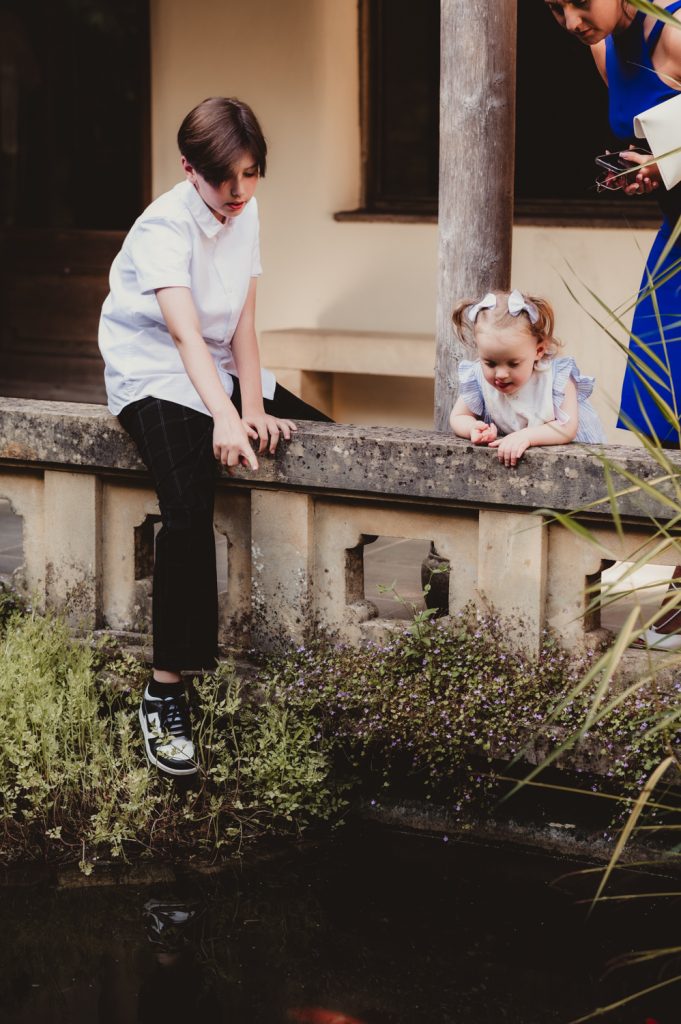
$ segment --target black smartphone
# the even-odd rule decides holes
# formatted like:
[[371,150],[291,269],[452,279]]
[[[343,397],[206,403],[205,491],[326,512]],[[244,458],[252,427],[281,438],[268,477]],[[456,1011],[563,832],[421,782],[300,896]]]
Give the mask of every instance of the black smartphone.
[[[595,158],[595,163],[600,167],[614,174],[619,174],[623,171],[635,169],[638,169],[638,165],[623,159],[619,152],[601,154]],[[635,148],[628,151],[650,157],[651,154],[641,149]]]

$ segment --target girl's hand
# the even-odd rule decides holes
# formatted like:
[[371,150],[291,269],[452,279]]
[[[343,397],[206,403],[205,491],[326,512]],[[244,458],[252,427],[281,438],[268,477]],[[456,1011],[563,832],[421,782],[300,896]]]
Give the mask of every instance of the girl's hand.
[[514,467],[517,463],[523,454],[532,444],[526,428],[512,433],[491,443],[489,447],[497,449],[499,461],[504,463],[508,467]]
[[242,422],[245,430],[249,437],[259,441],[258,454],[262,453],[268,448],[270,454],[274,454],[281,436],[290,441],[292,432],[297,431],[297,426],[293,421],[286,419],[281,419],[267,414],[263,412],[255,415],[243,415]]
[[662,182],[661,177],[657,163],[649,163],[652,155],[635,152],[629,150],[620,152],[621,158],[628,162],[641,165],[646,164],[636,175],[628,175],[622,179],[625,183],[623,187],[624,194],[632,196],[650,194],[659,188]]
[[483,421],[476,421],[471,428],[470,439],[474,445],[488,445],[496,439],[498,432],[495,423],[488,424]]
[[[234,468],[238,466],[246,466],[254,471],[258,471],[258,462],[249,440],[249,435],[241,421],[236,416],[215,418],[213,433],[213,449],[215,458],[227,469],[229,475],[233,475]],[[252,436],[257,437],[257,433]]]

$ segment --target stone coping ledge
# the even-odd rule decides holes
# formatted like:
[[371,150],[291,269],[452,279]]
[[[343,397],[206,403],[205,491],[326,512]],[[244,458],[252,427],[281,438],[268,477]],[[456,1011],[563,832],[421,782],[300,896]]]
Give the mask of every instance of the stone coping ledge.
[[[585,446],[574,444],[529,450],[515,470],[500,466],[493,452],[452,436],[423,430],[305,422],[291,442],[283,445],[274,457],[261,457],[257,475],[240,469],[236,477],[241,483],[405,500],[423,500],[441,505],[468,506],[501,506],[518,509],[585,509],[598,518],[610,518],[602,460],[651,484],[661,495],[674,496],[674,481],[655,482],[664,474],[645,450],[618,446]],[[55,467],[99,473],[147,474],[131,440],[105,406],[87,404],[0,398],[0,460],[30,467]],[[651,492],[635,489],[617,499],[620,515],[633,519],[670,518],[674,511]],[[681,477],[681,453],[667,452],[666,457]],[[631,486],[616,472],[612,475],[618,490]]]

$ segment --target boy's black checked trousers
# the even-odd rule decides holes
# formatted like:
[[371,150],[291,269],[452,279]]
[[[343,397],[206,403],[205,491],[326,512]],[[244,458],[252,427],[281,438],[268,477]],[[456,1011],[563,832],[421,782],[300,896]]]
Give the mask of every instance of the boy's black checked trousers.
[[[156,539],[153,585],[153,663],[155,668],[168,671],[211,669],[216,664],[218,615],[216,561],[213,522],[214,497],[219,465],[213,454],[213,422],[212,417],[169,401],[148,397],[128,405],[120,414],[119,420],[135,442],[150,473],[158,497],[162,523]],[[326,416],[278,385],[273,398],[264,402],[266,414],[296,420],[331,421]],[[240,412],[241,406],[239,384],[236,379],[232,400]]]

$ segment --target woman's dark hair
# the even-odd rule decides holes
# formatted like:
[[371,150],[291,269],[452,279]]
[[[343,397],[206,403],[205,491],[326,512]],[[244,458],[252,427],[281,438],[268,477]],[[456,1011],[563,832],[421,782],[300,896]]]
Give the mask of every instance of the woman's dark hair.
[[247,104],[235,98],[213,97],[205,100],[193,109],[184,119],[178,132],[178,145],[181,153],[196,171],[213,187],[217,187],[229,178],[237,161],[245,154],[252,155],[260,176],[264,177],[266,169],[267,145],[256,116]]

